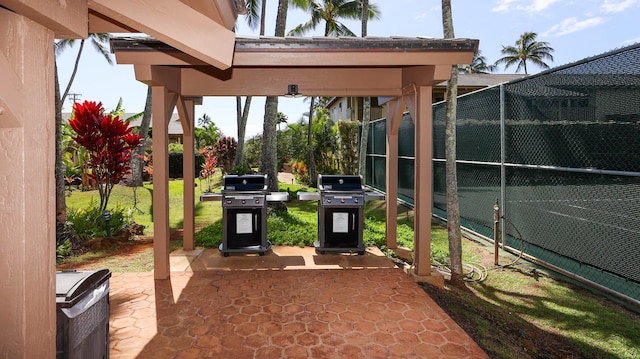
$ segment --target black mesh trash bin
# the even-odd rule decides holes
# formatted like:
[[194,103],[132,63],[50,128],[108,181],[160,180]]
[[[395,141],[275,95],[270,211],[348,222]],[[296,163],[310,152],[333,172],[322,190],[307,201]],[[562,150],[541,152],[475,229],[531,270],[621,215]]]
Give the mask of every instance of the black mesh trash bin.
[[56,359],[62,359],[109,358],[109,280],[111,273],[107,268],[95,271],[64,271],[56,273]]

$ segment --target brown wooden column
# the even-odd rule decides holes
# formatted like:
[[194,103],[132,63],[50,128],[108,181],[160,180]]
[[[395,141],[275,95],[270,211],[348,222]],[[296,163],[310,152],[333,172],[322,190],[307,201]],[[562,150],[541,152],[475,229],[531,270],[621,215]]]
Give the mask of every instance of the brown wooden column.
[[11,11],[0,8],[0,260],[0,291],[3,295],[3,301],[0,307],[0,358],[50,358],[55,356],[56,309],[55,304],[55,221],[54,154],[55,129],[54,124],[54,66],[53,49],[54,33],[43,26]]
[[177,94],[169,91],[166,87],[158,86],[152,86],[152,131],[153,141],[152,145],[153,155],[153,210],[154,232],[154,279],[167,279],[170,275],[169,252],[170,246],[169,212],[168,169],[168,124],[177,100]]
[[432,111],[431,107],[432,95],[432,86],[418,86],[415,90],[415,95],[408,105],[415,125],[415,187],[414,198],[415,212],[414,227],[415,235],[414,254],[415,276],[429,276],[431,272],[430,258],[432,203]]
[[398,185],[398,131],[405,105],[402,98],[397,98],[387,103],[387,110],[388,116],[386,130],[386,219],[386,244],[389,249],[397,249],[397,229]]
[[183,172],[184,188],[183,199],[184,205],[183,220],[183,250],[194,250],[195,221],[194,206],[195,195],[194,191],[195,179],[195,174],[194,132],[195,122],[194,117],[195,107],[195,103],[194,99],[190,98],[185,99],[181,97],[178,102],[178,110],[183,129]]

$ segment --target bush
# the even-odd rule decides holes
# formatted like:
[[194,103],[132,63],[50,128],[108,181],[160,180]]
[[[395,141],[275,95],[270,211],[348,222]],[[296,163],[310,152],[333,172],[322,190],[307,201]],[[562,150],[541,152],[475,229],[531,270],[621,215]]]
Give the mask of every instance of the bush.
[[[74,231],[82,243],[95,237],[107,237],[106,224],[102,217],[102,212],[96,204],[92,202],[86,209],[68,209],[67,216],[73,227]],[[130,224],[130,217],[126,212],[124,208],[118,206],[111,209],[110,212],[112,218],[109,223],[111,235],[114,235]]]
[[[169,161],[169,178],[183,178],[184,171],[183,170],[183,152],[170,152],[168,157]],[[204,162],[205,164],[205,159],[203,155],[199,153],[195,153],[195,157],[194,176],[198,176],[201,167]]]
[[292,173],[297,182],[300,183],[309,184],[310,182],[309,172],[305,163],[298,161],[296,161],[292,163]]

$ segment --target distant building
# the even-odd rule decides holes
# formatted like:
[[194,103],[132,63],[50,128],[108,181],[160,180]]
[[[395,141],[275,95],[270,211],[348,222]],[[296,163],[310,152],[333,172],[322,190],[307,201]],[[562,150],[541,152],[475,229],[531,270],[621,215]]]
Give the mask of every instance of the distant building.
[[[496,85],[516,79],[524,77],[526,75],[518,74],[460,74],[458,78],[458,94],[460,95]],[[333,121],[349,120],[361,122],[363,115],[363,97],[333,97],[325,107],[329,112]],[[386,117],[386,107],[378,105],[378,98],[374,96],[371,100],[371,120],[376,120]],[[447,82],[443,82],[433,87],[432,99],[433,103],[443,101],[445,97]]]
[[[169,122],[168,131],[169,139],[169,143],[183,143],[183,130],[178,113],[173,113]],[[129,122],[130,127],[139,127],[141,124],[142,118],[140,117]],[[63,121],[67,124],[71,116],[71,113],[63,113]],[[127,119],[137,114],[135,113],[126,113],[120,116],[121,119]],[[152,124],[150,124],[149,133],[150,138],[153,138],[152,133]]]

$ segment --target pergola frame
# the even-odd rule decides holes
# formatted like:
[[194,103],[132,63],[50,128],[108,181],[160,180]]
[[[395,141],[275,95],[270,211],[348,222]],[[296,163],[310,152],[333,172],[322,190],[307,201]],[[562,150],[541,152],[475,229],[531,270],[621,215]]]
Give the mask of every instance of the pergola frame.
[[[452,64],[470,63],[478,44],[477,40],[459,39],[450,40],[413,38],[236,38],[233,62],[229,69],[223,70],[207,65],[189,55],[153,38],[117,38],[110,41],[118,63],[134,65],[136,79],[153,87],[154,167],[154,186],[161,186],[154,190],[154,209],[155,279],[164,279],[170,276],[169,259],[168,198],[166,194],[168,148],[167,122],[172,113],[162,109],[173,109],[176,101],[207,96],[281,96],[287,91],[288,85],[295,84],[304,96],[376,96],[392,98],[388,103],[387,159],[387,218],[396,218],[398,186],[397,176],[398,128],[404,109],[408,108],[415,123],[416,158],[415,163],[415,226],[414,251],[415,275],[418,280],[428,281],[431,275],[430,254],[430,239],[432,208],[432,121],[431,105],[433,86],[449,79]],[[193,169],[185,164],[194,157],[192,145],[185,145],[184,204],[193,203]],[[194,244],[192,227],[193,213],[191,206],[185,205],[184,250],[193,250]],[[396,248],[397,224],[392,220],[387,220],[386,240],[388,248]],[[193,126],[193,118],[188,116],[182,119],[186,134],[188,126]]]
[[[55,38],[86,38],[89,32],[141,32],[153,37],[158,47],[122,49],[114,43],[118,63],[134,63],[137,79],[153,87],[154,168],[154,267],[156,280],[169,278],[167,123],[176,106],[185,132],[185,175],[185,203],[193,203],[193,148],[194,106],[200,103],[202,96],[243,95],[282,95],[290,83],[298,84],[301,93],[311,96],[386,96],[394,98],[389,103],[388,173],[397,173],[397,128],[403,108],[408,107],[416,124],[416,275],[428,276],[430,272],[429,257],[431,210],[431,94],[433,85],[448,79],[451,64],[470,63],[478,44],[477,40],[365,39],[356,44],[344,39],[327,42],[323,40],[264,39],[252,40],[236,39],[233,29],[238,14],[243,12],[244,0],[154,0],[152,7],[147,0],[0,0],[0,154],[0,236],[3,242],[0,248],[0,286],[7,295],[0,311],[3,322],[0,338],[2,356],[14,358],[45,358],[54,354],[56,328],[55,281],[54,86],[54,65],[53,44]],[[185,249],[193,248],[193,206],[185,206]],[[397,197],[397,178],[387,175],[388,199]],[[395,223],[387,220],[387,243],[395,247]],[[387,218],[396,218],[396,200],[387,201]]]

